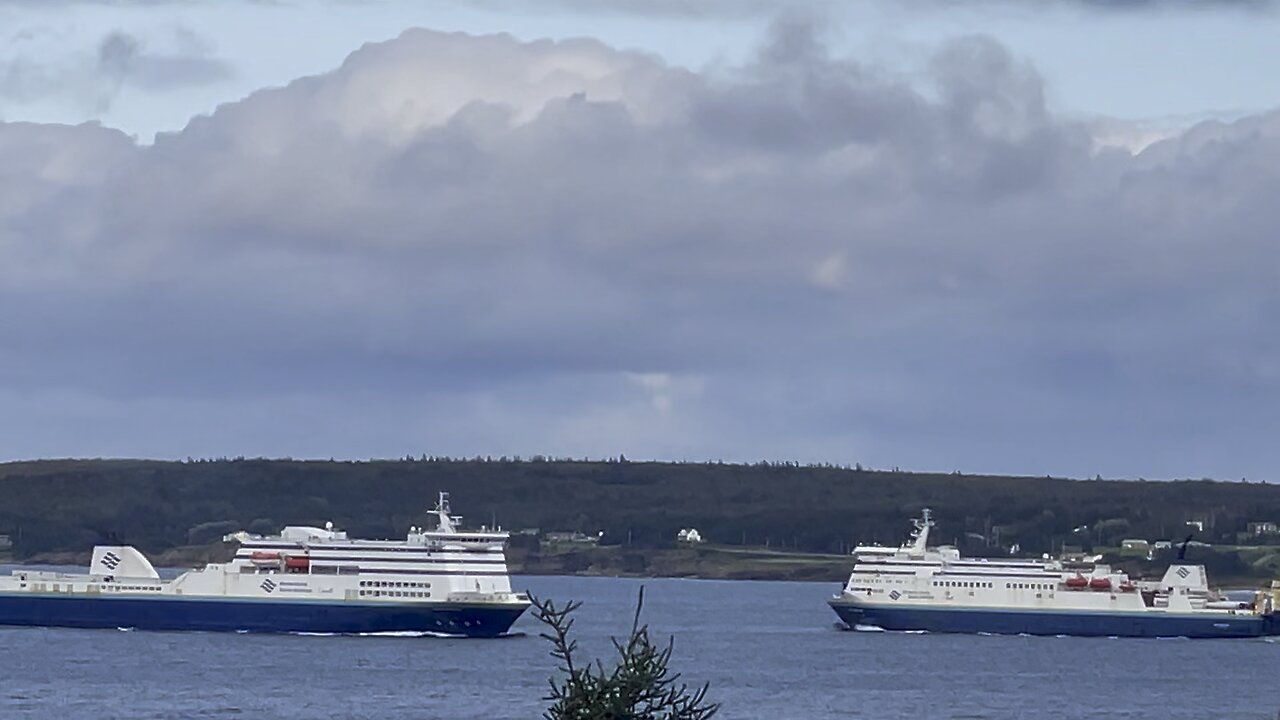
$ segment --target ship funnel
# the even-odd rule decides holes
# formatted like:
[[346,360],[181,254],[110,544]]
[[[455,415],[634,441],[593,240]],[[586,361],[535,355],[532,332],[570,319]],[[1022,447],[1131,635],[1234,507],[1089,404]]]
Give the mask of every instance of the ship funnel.
[[126,578],[147,578],[158,579],[159,575],[148,559],[132,546],[95,546],[89,570],[90,574],[96,576],[112,576]]

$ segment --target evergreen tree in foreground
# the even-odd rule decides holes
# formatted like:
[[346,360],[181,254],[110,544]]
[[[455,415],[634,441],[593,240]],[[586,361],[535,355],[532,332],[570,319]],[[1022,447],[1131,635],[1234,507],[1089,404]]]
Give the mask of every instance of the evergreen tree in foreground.
[[578,664],[574,656],[578,643],[568,637],[574,621],[571,615],[582,603],[571,601],[560,609],[550,600],[543,601],[531,597],[538,619],[550,629],[539,635],[553,644],[551,655],[560,661],[559,669],[565,677],[549,679],[550,691],[546,699],[554,702],[544,714],[545,720],[706,720],[716,714],[720,706],[706,701],[707,684],[693,691],[685,684],[675,684],[681,675],[669,672],[668,665],[673,649],[673,638],[663,647],[655,646],[650,639],[647,625],[640,624],[644,593],[641,587],[630,634],[626,642],[612,638],[618,657],[616,665],[608,672],[600,660]]

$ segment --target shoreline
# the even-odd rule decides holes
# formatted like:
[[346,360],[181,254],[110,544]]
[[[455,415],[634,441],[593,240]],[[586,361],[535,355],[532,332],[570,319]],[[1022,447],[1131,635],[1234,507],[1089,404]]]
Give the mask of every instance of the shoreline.
[[[685,545],[663,548],[583,544],[544,544],[533,547],[511,546],[506,553],[508,571],[511,576],[553,576],[772,581],[790,581],[844,584],[853,568],[854,560],[851,555],[822,554],[736,546],[706,545]],[[201,567],[210,562],[228,562],[235,553],[233,545],[219,542],[208,545],[180,546],[146,554],[157,569],[182,570]],[[86,568],[91,560],[91,551],[64,551],[38,554],[23,558],[10,558],[2,563],[17,566],[52,566]],[[1269,585],[1271,577],[1219,573],[1215,578],[1220,588],[1260,588]]]
[[[511,547],[506,551],[509,575],[650,578],[677,578],[723,580],[844,582],[853,566],[852,556],[788,552],[769,549],[714,546],[659,548],[638,548],[622,546],[595,546],[579,547],[543,546],[538,549]],[[217,543],[203,546],[182,546],[147,555],[156,568],[187,569],[208,563],[229,561],[235,552],[231,545]],[[10,560],[9,564],[21,566],[61,566],[86,567],[92,558],[89,550],[44,553]]]

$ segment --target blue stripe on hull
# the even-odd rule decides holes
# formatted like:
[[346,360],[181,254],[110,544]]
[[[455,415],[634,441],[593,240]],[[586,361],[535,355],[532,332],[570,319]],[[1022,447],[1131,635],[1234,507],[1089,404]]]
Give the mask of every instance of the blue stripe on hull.
[[1215,615],[1206,617],[1158,613],[1099,613],[938,608],[862,606],[831,602],[833,609],[846,624],[876,626],[886,630],[952,633],[974,633],[1126,637],[1247,638],[1267,634],[1274,624],[1261,617]]
[[150,630],[347,633],[398,632],[436,632],[478,637],[493,637],[506,633],[526,607],[521,605],[499,607],[463,604],[385,604],[232,600],[162,597],[144,598],[35,595],[25,594],[0,595],[0,625],[112,628],[123,627]]

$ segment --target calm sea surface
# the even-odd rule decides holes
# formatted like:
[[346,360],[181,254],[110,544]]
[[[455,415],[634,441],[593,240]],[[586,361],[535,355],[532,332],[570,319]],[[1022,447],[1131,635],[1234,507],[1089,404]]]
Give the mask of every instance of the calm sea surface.
[[[935,635],[837,631],[824,601],[836,584],[607,578],[528,577],[514,583],[541,596],[585,601],[575,628],[586,651],[608,653],[608,636],[626,633],[638,587],[646,585],[645,618],[658,636],[675,635],[674,667],[695,683],[708,682],[725,719],[858,717],[863,718],[1266,718],[1280,718],[1280,642],[1090,639]],[[514,628],[521,635],[493,640],[459,640],[428,637],[330,637],[0,628],[0,718],[104,719],[109,718],[346,718],[411,719],[536,718],[542,712],[546,681],[555,666],[533,620],[525,616]]]

